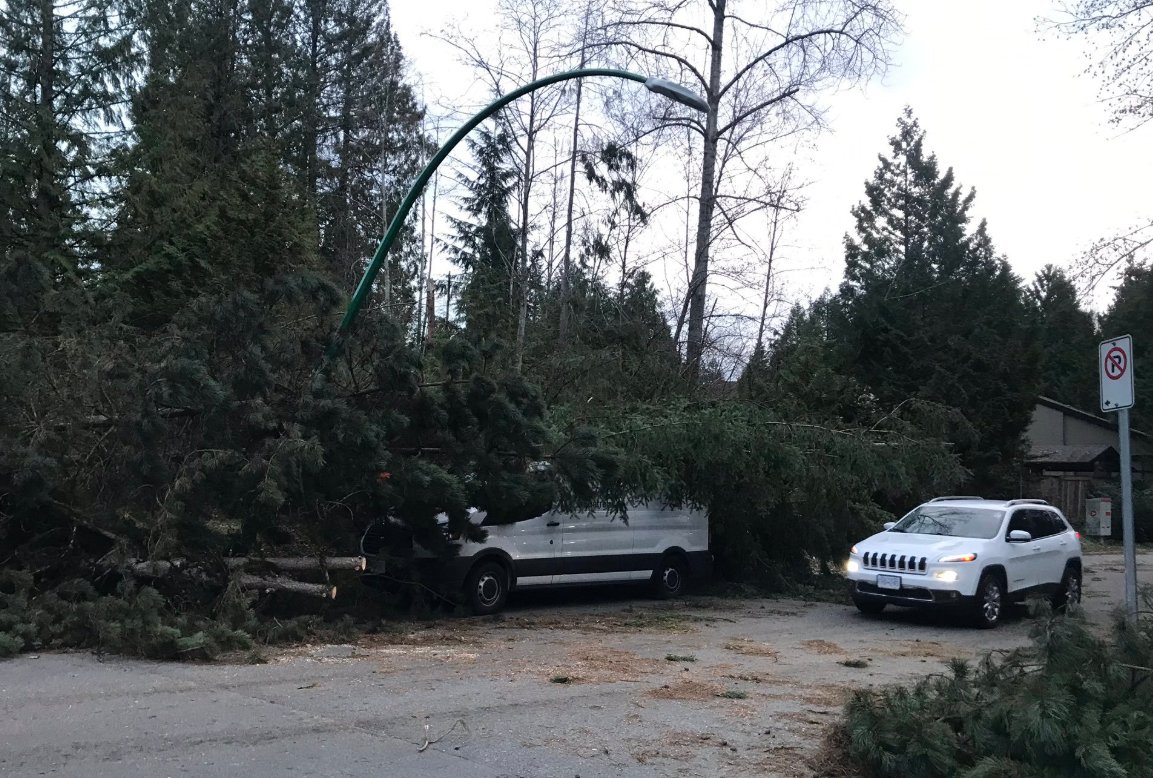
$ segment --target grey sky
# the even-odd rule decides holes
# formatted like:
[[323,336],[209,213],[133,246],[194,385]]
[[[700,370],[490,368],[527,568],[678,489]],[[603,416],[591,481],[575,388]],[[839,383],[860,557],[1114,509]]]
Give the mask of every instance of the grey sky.
[[[861,91],[846,91],[829,97],[831,131],[819,137],[810,158],[800,165],[800,174],[809,181],[808,205],[790,234],[788,289],[793,296],[808,296],[838,282],[842,267],[842,236],[853,227],[849,208],[857,203],[904,105],[911,106],[928,134],[928,145],[944,165],[953,167],[960,183],[977,189],[976,216],[988,218],[995,245],[1026,278],[1047,262],[1068,266],[1084,246],[1153,212],[1153,127],[1126,134],[1108,125],[1106,108],[1097,102],[1097,84],[1082,74],[1089,49],[1084,40],[1071,41],[1039,33],[1034,19],[1054,12],[1053,0],[897,0],[906,17],[907,33],[888,78]],[[454,61],[447,47],[420,34],[454,22],[482,29],[490,23],[492,0],[393,0],[392,13],[396,30],[430,97],[459,94],[471,76]]]

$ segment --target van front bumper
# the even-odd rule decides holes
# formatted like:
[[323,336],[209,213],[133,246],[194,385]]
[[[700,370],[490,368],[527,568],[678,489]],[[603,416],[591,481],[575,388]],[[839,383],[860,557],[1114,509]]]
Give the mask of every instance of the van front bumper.
[[449,559],[419,557],[406,559],[381,555],[366,558],[366,568],[365,575],[369,577],[381,577],[403,581],[411,581],[445,595],[454,596],[461,592],[466,577],[475,559],[468,557],[457,557]]

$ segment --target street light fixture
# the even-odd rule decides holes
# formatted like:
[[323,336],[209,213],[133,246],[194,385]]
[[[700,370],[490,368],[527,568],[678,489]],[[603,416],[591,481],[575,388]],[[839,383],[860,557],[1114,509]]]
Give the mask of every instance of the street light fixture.
[[645,80],[645,85],[650,91],[668,98],[678,103],[692,108],[703,113],[707,113],[709,109],[707,101],[696,93],[681,85],[663,78],[652,77]]
[[701,97],[685,87],[662,78],[650,78],[626,71],[603,68],[594,68],[562,72],[529,83],[499,98],[462,125],[437,152],[417,177],[401,204],[355,291],[328,351],[329,358],[336,355],[343,337],[351,327],[371,290],[372,284],[379,272],[409,213],[435,170],[467,134],[487,118],[517,98],[536,90],[562,81],[589,76],[605,76],[622,78],[642,83],[651,91],[701,112],[709,112],[708,103]]

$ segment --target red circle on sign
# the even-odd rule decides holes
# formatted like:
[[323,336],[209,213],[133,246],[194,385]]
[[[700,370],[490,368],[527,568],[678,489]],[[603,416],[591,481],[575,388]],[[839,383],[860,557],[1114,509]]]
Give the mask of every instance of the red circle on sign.
[[1124,350],[1118,347],[1113,347],[1106,353],[1104,369],[1107,377],[1112,380],[1118,380],[1124,376],[1127,368],[1127,356]]

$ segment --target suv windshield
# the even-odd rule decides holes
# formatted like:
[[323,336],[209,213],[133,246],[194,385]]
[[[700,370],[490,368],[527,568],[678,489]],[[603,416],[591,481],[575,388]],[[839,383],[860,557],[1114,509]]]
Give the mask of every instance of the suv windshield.
[[990,539],[997,536],[1005,511],[993,509],[931,505],[924,505],[915,509],[907,515],[889,531],[907,533]]

